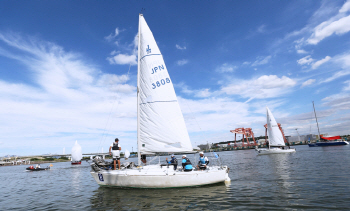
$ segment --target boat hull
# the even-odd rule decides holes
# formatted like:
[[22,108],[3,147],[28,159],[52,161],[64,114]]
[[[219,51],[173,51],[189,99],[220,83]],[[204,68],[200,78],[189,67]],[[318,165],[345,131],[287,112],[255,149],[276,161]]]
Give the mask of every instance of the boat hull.
[[276,154],[282,154],[296,152],[295,148],[288,149],[272,148],[270,149],[257,149],[258,155]]
[[111,186],[125,188],[175,188],[186,187],[199,186],[213,184],[222,182],[229,181],[228,174],[228,169],[226,166],[222,168],[214,168],[209,170],[199,171],[184,172],[180,171],[174,171],[172,167],[168,168],[166,167],[160,168],[159,166],[155,168],[146,166],[142,169],[111,170],[105,171],[107,170],[97,171],[99,172],[92,171],[90,172],[93,177],[98,184],[102,186]]
[[81,161],[79,161],[73,162],[72,160],[71,165],[80,165],[81,163]]
[[311,147],[319,147],[330,146],[335,146],[346,145],[350,144],[346,141],[329,141],[327,142],[320,142],[308,144],[310,148]]
[[32,169],[28,167],[28,168],[25,169],[28,171],[38,171],[49,170],[50,168],[49,167],[45,168],[36,168]]

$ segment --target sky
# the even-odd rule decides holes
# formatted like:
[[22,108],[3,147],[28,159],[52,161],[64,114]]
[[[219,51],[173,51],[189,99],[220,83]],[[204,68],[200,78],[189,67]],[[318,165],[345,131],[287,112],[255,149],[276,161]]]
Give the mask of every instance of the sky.
[[114,138],[119,137],[122,150],[137,151],[137,126],[136,95],[138,15],[141,10],[157,42],[172,80],[193,146],[201,144],[233,140],[234,136],[229,130],[242,127],[252,128],[256,136],[265,135],[264,126],[266,122],[266,105],[270,109],[277,121],[281,123],[286,135],[293,136],[312,133],[318,134],[312,104],[314,100],[321,134],[336,135],[350,134],[350,0],[308,1],[301,0],[291,1],[162,1],[158,0],[152,1],[77,1],[56,0],[50,1],[4,1],[0,2],[0,155],[36,155],[40,154],[70,152],[76,140],[82,147],[83,153],[107,151]]

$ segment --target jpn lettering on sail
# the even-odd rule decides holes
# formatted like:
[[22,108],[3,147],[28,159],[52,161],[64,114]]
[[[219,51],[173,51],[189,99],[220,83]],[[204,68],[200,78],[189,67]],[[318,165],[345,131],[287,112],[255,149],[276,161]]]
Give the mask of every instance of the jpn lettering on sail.
[[139,95],[139,130],[140,136],[139,140],[140,152],[143,154],[158,152],[187,152],[192,151],[192,147],[182,113],[180,109],[172,82],[160,51],[152,34],[143,16],[140,16],[139,47],[140,58],[138,58],[139,66]]
[[267,113],[267,120],[268,136],[270,144],[270,146],[285,146],[284,140],[282,134],[274,117],[268,107],[266,107]]

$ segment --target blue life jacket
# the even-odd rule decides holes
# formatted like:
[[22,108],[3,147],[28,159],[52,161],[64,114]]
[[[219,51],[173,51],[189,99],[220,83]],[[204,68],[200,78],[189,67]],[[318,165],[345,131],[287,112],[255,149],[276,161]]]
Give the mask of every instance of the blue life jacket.
[[193,168],[191,164],[189,164],[185,166],[186,171],[187,170],[191,170]]
[[192,169],[192,165],[189,159],[188,158],[184,158],[183,160],[182,158],[182,164],[185,170],[186,169],[187,170]]
[[206,163],[204,155],[203,157],[200,157],[199,160],[201,164],[205,164]]

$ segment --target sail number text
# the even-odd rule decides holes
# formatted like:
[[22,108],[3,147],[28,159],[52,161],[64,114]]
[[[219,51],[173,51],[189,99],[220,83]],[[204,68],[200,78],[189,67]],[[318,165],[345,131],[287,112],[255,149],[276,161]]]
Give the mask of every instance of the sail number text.
[[165,85],[166,83],[170,83],[170,79],[168,78],[164,79],[159,80],[161,81],[157,81],[154,83],[152,83],[152,89],[154,89],[161,86],[161,85]]
[[164,71],[164,66],[163,65],[156,67],[152,68],[152,73],[151,74],[157,73],[157,70],[161,71],[163,69]]

